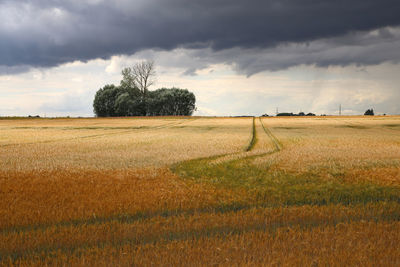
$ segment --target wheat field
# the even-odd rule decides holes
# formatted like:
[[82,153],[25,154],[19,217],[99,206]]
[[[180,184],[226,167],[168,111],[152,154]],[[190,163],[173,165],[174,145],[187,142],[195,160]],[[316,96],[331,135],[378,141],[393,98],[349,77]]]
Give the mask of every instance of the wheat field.
[[308,266],[400,266],[400,116],[364,117],[321,117],[222,118],[192,117],[46,119],[0,119],[0,266]]

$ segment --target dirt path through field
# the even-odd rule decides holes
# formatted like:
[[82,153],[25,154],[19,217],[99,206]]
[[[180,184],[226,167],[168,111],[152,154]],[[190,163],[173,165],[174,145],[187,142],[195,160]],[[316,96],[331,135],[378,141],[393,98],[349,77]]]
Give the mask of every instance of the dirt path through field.
[[275,149],[275,152],[277,152],[281,151],[283,147],[281,143],[279,141],[272,133],[270,129],[265,126],[263,122],[261,116],[259,119],[261,124],[264,131],[268,136],[271,140],[274,145]]
[[[241,169],[243,165],[252,166],[252,162],[257,158],[267,156],[281,151],[283,147],[280,142],[264,124],[261,118],[257,119],[254,117],[252,121],[250,141],[244,150],[227,154],[189,160],[171,166],[171,170],[182,177],[195,177],[211,175],[215,175],[218,173],[218,169]],[[256,165],[250,168],[257,168]],[[218,179],[218,176],[213,178]]]

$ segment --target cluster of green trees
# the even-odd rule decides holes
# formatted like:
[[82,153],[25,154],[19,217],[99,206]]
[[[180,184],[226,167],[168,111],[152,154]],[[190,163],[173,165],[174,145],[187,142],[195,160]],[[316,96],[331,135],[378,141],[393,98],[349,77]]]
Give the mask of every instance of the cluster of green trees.
[[135,65],[131,68],[126,68],[122,70],[122,74],[123,78],[119,86],[111,85],[107,85],[97,91],[93,103],[94,113],[99,117],[132,116],[154,116],[183,115],[188,116],[192,114],[195,109],[195,103],[196,99],[194,94],[185,89],[173,88],[163,88],[152,91],[147,90],[154,82],[155,71],[153,62],[146,61]]
[[179,115],[183,115],[187,116],[192,114],[195,109],[195,98],[194,94],[185,89],[173,88],[169,89],[165,88],[158,89],[154,91],[148,91],[145,97],[137,88],[117,86],[113,85],[107,85],[96,92],[93,105],[96,116],[101,117],[130,116],[156,116]]
[[275,116],[317,116],[313,113],[309,113],[305,114],[304,112],[300,112],[297,114],[295,114],[291,112],[292,113],[279,113]]
[[367,109],[364,114],[365,115],[375,116],[374,115],[374,110],[372,109]]

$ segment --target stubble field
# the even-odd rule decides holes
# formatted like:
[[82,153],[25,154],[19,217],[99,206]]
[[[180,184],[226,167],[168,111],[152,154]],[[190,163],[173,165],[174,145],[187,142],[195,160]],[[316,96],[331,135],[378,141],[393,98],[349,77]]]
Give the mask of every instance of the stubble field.
[[400,117],[344,117],[255,118],[210,118],[192,117],[85,119],[0,119],[0,265],[15,266],[71,265],[76,266],[211,266],[258,266],[262,265],[281,266],[396,266],[400,265],[400,135]]

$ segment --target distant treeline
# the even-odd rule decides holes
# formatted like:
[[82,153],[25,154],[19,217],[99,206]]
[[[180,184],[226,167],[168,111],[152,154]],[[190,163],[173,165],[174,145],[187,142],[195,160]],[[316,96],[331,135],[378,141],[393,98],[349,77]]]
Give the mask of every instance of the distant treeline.
[[107,85],[97,91],[93,103],[94,113],[99,117],[132,116],[146,116],[191,115],[195,109],[195,103],[196,99],[194,95],[186,89],[172,88],[163,88],[153,91],[147,89],[154,84],[154,79],[155,73],[153,61],[144,61],[122,70],[122,79],[119,86],[111,85]]
[[[374,110],[372,109],[367,109],[364,114],[365,115],[374,116]],[[386,115],[385,113],[384,115]]]
[[313,113],[309,113],[305,114],[304,112],[301,112],[297,114],[291,113],[278,113],[277,116],[317,116]]
[[185,89],[173,88],[169,89],[165,88],[158,89],[154,91],[147,91],[145,96],[139,89],[132,87],[126,87],[111,85],[107,85],[97,91],[93,104],[94,112],[98,117],[132,116],[156,116],[179,115],[183,115],[187,116],[192,114],[195,109],[195,102],[196,100],[194,94]]

